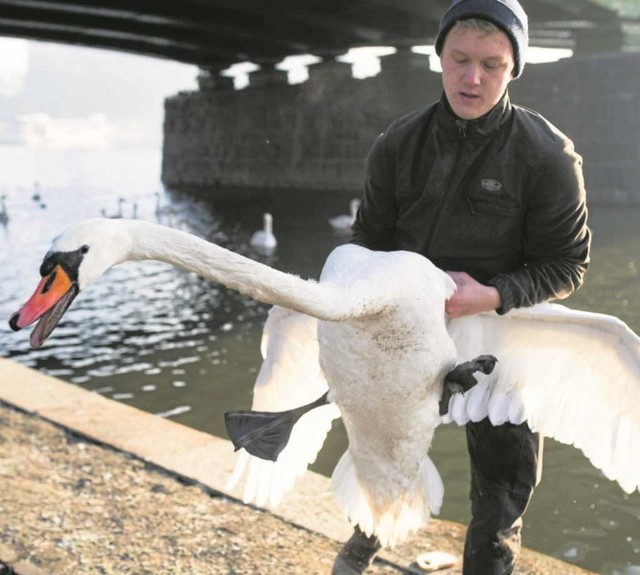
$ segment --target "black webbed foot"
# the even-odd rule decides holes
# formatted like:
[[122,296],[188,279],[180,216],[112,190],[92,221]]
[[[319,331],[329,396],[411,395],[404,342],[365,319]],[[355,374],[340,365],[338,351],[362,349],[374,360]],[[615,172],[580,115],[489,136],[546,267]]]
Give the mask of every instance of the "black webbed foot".
[[454,393],[464,393],[468,391],[478,383],[473,374],[479,371],[487,375],[492,372],[498,359],[491,355],[482,355],[470,361],[459,364],[445,376],[442,397],[439,404],[439,413],[441,416],[446,414],[449,408],[450,399]]
[[315,401],[300,407],[280,412],[263,412],[247,410],[229,411],[225,413],[225,425],[229,436],[234,445],[236,451],[244,447],[248,453],[260,458],[275,461],[287,444],[294,425],[304,414],[313,409],[329,403],[327,399],[328,392]]

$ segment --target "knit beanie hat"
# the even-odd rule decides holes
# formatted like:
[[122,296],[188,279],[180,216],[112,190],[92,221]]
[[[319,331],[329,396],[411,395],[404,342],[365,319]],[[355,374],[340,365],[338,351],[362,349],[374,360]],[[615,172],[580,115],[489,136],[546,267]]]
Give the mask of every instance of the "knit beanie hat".
[[446,35],[455,23],[459,20],[475,18],[491,22],[500,28],[509,38],[513,47],[515,67],[513,77],[517,78],[521,75],[524,67],[528,38],[528,19],[524,10],[517,0],[453,0],[452,4],[442,17],[438,34],[435,45],[436,54],[440,55]]

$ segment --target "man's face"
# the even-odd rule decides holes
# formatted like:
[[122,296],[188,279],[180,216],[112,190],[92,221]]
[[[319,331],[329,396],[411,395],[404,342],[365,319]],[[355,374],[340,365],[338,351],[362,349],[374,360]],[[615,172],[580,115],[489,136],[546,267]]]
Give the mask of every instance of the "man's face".
[[455,114],[462,119],[471,120],[481,117],[494,107],[502,96],[512,76],[514,65],[513,48],[507,35],[499,30],[488,33],[474,28],[462,27],[456,23],[446,36],[441,55],[442,77],[444,90],[449,103]]

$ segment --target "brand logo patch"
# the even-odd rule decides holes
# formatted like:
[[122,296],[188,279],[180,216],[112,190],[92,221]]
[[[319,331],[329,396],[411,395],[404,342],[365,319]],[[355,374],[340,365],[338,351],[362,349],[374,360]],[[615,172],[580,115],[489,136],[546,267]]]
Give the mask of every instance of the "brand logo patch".
[[502,189],[502,183],[494,179],[482,179],[481,182],[481,187],[488,191],[494,192],[498,191]]

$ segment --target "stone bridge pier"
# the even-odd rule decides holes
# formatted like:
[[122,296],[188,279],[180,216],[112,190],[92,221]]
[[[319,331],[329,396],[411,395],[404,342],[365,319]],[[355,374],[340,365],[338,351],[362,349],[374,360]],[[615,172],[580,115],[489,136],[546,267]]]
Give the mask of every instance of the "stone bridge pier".
[[[375,137],[394,119],[441,96],[441,74],[430,71],[427,57],[406,49],[381,59],[381,72],[372,78],[354,79],[350,65],[330,59],[309,67],[309,80],[299,84],[287,84],[286,73],[271,66],[250,74],[250,86],[236,91],[230,78],[221,77],[217,69],[201,73],[198,91],[181,93],[167,99],[165,105],[162,181],[167,188],[199,190],[210,194],[212,189],[271,189],[290,188],[302,191],[343,190],[348,194],[361,193],[366,155]],[[586,182],[591,204],[640,203],[640,55],[632,52],[587,53],[552,63],[527,65],[523,76],[510,85],[512,102],[538,110],[573,139],[578,152],[583,156]]]

